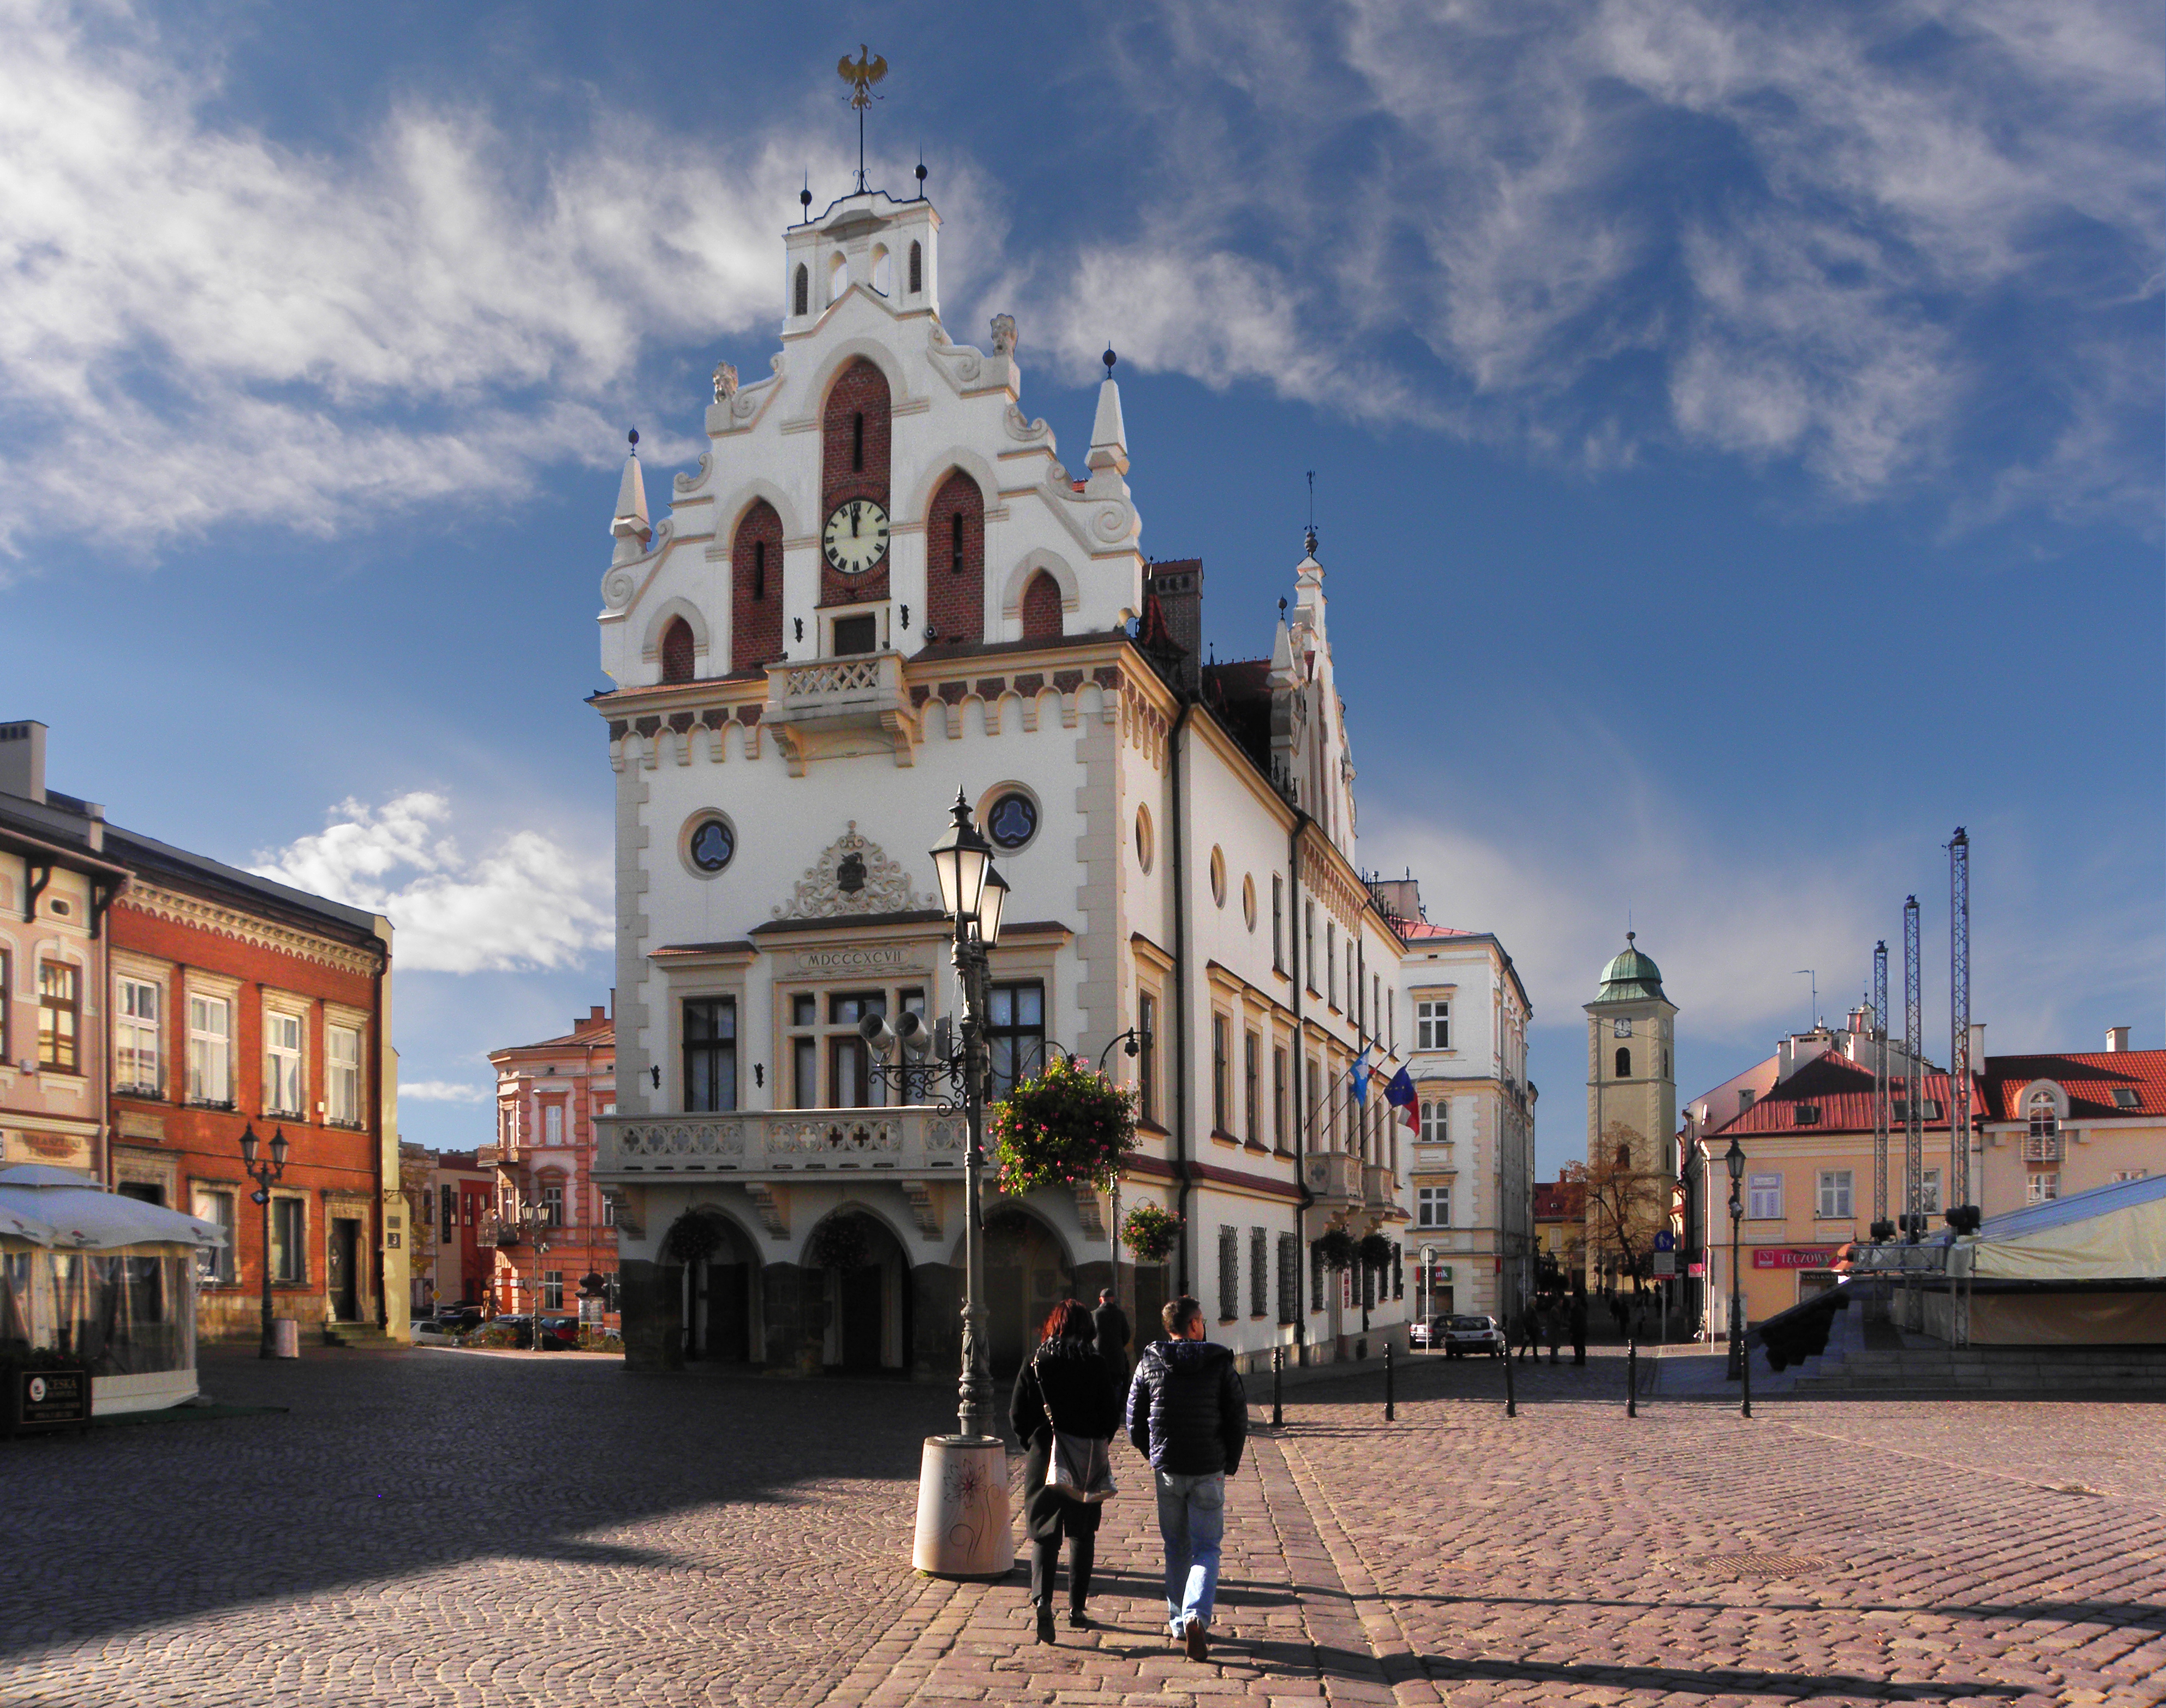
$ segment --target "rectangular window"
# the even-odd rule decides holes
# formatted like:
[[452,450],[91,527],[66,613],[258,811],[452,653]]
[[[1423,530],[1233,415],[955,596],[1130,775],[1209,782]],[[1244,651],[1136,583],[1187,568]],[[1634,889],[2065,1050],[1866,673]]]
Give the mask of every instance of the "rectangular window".
[[1244,1035],[1244,1124],[1242,1135],[1251,1144],[1260,1144],[1262,1133],[1260,1119],[1260,1084],[1261,1037],[1257,1032],[1250,1031]]
[[123,976],[117,981],[114,1009],[114,1092],[152,1097],[162,1095],[161,1055],[160,1033],[161,988],[155,982]]
[[1422,1103],[1419,1107],[1419,1138],[1424,1143],[1441,1144],[1449,1141],[1449,1103],[1442,1101]]
[[542,1201],[546,1224],[552,1227],[562,1227],[564,1224],[564,1188],[561,1183],[548,1183],[542,1187]]
[[1239,1308],[1240,1259],[1239,1230],[1231,1225],[1221,1225],[1218,1231],[1218,1317],[1221,1321],[1235,1320]]
[[561,1270],[549,1270],[543,1272],[542,1306],[545,1309],[562,1311],[564,1304],[564,1274]]
[[456,1239],[455,1229],[457,1225],[457,1196],[455,1188],[447,1183],[439,1187],[441,1219],[439,1228],[439,1240],[448,1244]]
[[230,1107],[232,1101],[230,1080],[231,1016],[230,1003],[225,997],[191,995],[188,999],[188,1101],[219,1107]]
[[792,1025],[800,1029],[791,1039],[793,1068],[793,1093],[795,1107],[801,1108],[820,1108],[817,1034],[802,1029],[817,1028],[817,997],[804,993],[792,998]]
[[1941,1171],[1936,1168],[1921,1170],[1920,1211],[1930,1215],[1938,1215],[1941,1209]]
[[1335,924],[1327,920],[1324,931],[1325,946],[1325,977],[1324,995],[1328,1005],[1336,1010],[1339,1006],[1339,977]]
[[1417,1189],[1418,1213],[1417,1225],[1424,1228],[1448,1228],[1450,1224],[1450,1189],[1449,1186],[1421,1187]]
[[1757,1219],[1778,1219],[1783,1216],[1782,1200],[1782,1177],[1779,1173],[1762,1173],[1748,1176],[1748,1218]]
[[1285,970],[1283,956],[1283,917],[1284,892],[1283,880],[1275,874],[1271,880],[1271,939],[1274,970],[1283,973]]
[[868,1016],[885,1016],[888,1009],[885,992],[831,993],[828,1001],[829,1108],[853,1108],[871,1107],[881,1101],[869,1073],[872,1059],[869,1047],[856,1029]]
[[1312,1313],[1323,1311],[1325,1305],[1324,1295],[1325,1272],[1322,1251],[1318,1245],[1313,1243],[1309,1248],[1309,1288],[1308,1293],[1309,1309]]
[[1284,1047],[1275,1047],[1273,1060],[1273,1128],[1275,1149],[1281,1154],[1287,1153],[1289,1146],[1289,1055]]
[[361,1061],[362,1051],[361,1033],[357,1028],[332,1024],[325,1028],[327,1119],[332,1124],[350,1128],[362,1125]]
[[684,1108],[690,1113],[733,1110],[737,1107],[737,1015],[734,997],[704,997],[688,999],[683,1004],[682,1056],[684,1070]]
[[542,1103],[542,1144],[550,1146],[562,1146],[564,1142],[564,1106],[562,1099],[553,1099]]
[[1296,1319],[1296,1284],[1297,1277],[1298,1249],[1297,1235],[1282,1231],[1277,1236],[1276,1290],[1277,1295],[1276,1320],[1282,1325],[1292,1325]]
[[1308,1108],[1306,1113],[1308,1149],[1316,1149],[1323,1139],[1323,1124],[1322,1118],[1323,1101],[1325,1093],[1320,1060],[1315,1055],[1307,1056],[1306,1079]]
[[38,964],[39,1024],[39,1060],[42,1069],[69,1074],[81,1073],[79,970],[70,964],[47,958]]
[[1317,995],[1315,941],[1315,903],[1311,901],[1304,902],[1303,945],[1303,963],[1302,975],[1308,993]]
[[2117,1183],[2148,1178],[2149,1172],[2148,1167],[2116,1170],[2115,1180]]
[[614,1228],[615,1224],[615,1200],[605,1192],[601,1200],[601,1224],[605,1228]]
[[1416,1049],[1446,1050],[1450,1050],[1450,1002],[1447,999],[1424,999],[1418,1002],[1416,1007],[1417,1025]]
[[1819,1170],[1817,1215],[1822,1219],[1846,1219],[1852,1216],[1853,1171],[1843,1170]]
[[2041,1171],[2031,1173],[2026,1182],[2026,1202],[2033,1203],[2057,1199],[2058,1196],[2058,1171]]
[[1215,1133],[1225,1133],[1228,1126],[1228,1021],[1223,1015],[1214,1013],[1212,1021],[1212,1129]]
[[1265,1229],[1258,1227],[1251,1229],[1249,1242],[1249,1316],[1261,1319],[1270,1314],[1271,1272],[1269,1233]]
[[193,1212],[198,1219],[215,1224],[225,1235],[225,1245],[216,1251],[198,1251],[198,1275],[203,1284],[232,1284],[236,1277],[235,1226],[236,1201],[233,1191],[198,1186],[193,1192]]
[[1138,1113],[1139,1119],[1154,1124],[1158,1121],[1155,1070],[1157,1002],[1154,996],[1146,991],[1139,995],[1138,1029],[1140,1035],[1139,1052],[1138,1059]]
[[273,1281],[280,1283],[299,1284],[307,1281],[306,1246],[306,1203],[298,1198],[278,1197],[272,1201],[272,1254]]
[[264,1014],[264,1111],[270,1113],[298,1114],[304,1112],[303,1018],[298,1014],[267,1009]]
[[988,1036],[996,1099],[1004,1097],[1018,1079],[1039,1072],[1043,1067],[1045,1031],[1043,984],[1034,981],[993,985],[990,995]]

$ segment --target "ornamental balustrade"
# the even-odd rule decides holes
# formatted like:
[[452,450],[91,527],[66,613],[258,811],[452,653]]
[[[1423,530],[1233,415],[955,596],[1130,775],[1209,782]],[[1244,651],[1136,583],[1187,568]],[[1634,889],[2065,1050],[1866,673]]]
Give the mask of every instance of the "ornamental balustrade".
[[619,1115],[598,1118],[595,1174],[621,1179],[682,1172],[786,1172],[838,1168],[871,1168],[906,1171],[962,1168],[968,1129],[960,1111],[910,1108],[752,1111],[686,1114]]
[[1397,1181],[1394,1171],[1387,1166],[1371,1164],[1364,1166],[1362,1171],[1363,1196],[1366,1205],[1371,1209],[1388,1209],[1397,1206]]
[[1357,1158],[1342,1151],[1313,1152],[1304,1159],[1304,1182],[1312,1195],[1320,1200],[1355,1201],[1360,1197],[1360,1167]]

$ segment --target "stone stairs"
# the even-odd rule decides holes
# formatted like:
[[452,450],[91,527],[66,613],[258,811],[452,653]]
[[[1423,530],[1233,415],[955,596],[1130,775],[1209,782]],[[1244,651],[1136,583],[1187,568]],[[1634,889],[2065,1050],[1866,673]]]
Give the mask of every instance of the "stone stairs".
[[340,1322],[325,1324],[323,1328],[323,1341],[325,1346],[372,1350],[393,1350],[405,1344],[393,1338],[379,1325]]
[[2142,1392],[2166,1393],[2166,1346],[1979,1346],[1957,1348],[1921,1340],[1894,1349],[1868,1349],[1861,1345],[1845,1347],[1838,1356],[1808,1360],[1788,1388],[1796,1393],[1924,1389],[1987,1392]]

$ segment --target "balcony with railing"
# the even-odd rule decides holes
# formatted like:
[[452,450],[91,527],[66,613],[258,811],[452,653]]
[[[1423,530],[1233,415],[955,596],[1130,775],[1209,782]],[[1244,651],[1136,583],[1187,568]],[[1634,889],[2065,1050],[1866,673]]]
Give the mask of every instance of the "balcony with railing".
[[616,1236],[615,1226],[603,1224],[541,1223],[531,1224],[516,1219],[485,1213],[477,1228],[477,1245],[485,1248],[531,1247],[536,1238],[552,1251],[583,1246],[613,1245]]
[[597,1118],[596,1177],[632,1181],[690,1173],[769,1175],[869,1170],[899,1174],[961,1171],[967,1145],[967,1124],[960,1111],[915,1106],[899,1108],[744,1111],[711,1113],[607,1116]]
[[767,666],[768,697],[761,712],[761,726],[779,743],[796,775],[808,760],[828,752],[862,752],[868,738],[890,743],[903,764],[913,752],[919,727],[904,678],[902,657],[896,652],[880,652],[798,663],[788,662]]
[[1355,1156],[1338,1150],[1310,1153],[1303,1161],[1303,1181],[1313,1197],[1321,1203],[1352,1204],[1359,1201],[1360,1191],[1359,1161]]
[[1372,1211],[1392,1211],[1399,1208],[1397,1177],[1394,1171],[1387,1165],[1369,1164],[1361,1170],[1363,1198],[1366,1208]]

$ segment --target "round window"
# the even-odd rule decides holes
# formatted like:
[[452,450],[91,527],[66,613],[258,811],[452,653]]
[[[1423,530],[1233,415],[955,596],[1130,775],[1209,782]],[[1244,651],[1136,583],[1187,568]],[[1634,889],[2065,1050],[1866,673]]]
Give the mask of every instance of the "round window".
[[1244,876],[1242,890],[1243,911],[1247,928],[1253,933],[1255,928],[1257,917],[1255,886],[1252,876]]
[[720,873],[729,865],[735,854],[735,832],[727,820],[717,815],[706,815],[694,822],[685,842],[686,859],[697,871],[710,875]]
[[1136,852],[1139,865],[1146,874],[1151,870],[1154,846],[1151,821],[1147,809],[1139,806],[1136,816],[1134,838]]
[[986,831],[993,843],[1002,850],[1012,852],[1022,849],[1033,838],[1039,826],[1039,808],[1031,796],[1019,791],[1010,791],[1000,795],[985,817]]
[[1223,907],[1226,894],[1226,869],[1223,852],[1220,848],[1213,846],[1209,859],[1209,876],[1212,892],[1215,905]]

